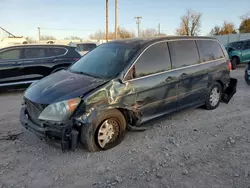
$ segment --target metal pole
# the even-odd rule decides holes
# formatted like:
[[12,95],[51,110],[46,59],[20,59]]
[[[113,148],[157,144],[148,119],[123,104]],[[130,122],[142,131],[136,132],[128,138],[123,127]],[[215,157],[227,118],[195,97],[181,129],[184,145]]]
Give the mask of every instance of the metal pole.
[[37,27],[38,31],[38,41],[40,41],[40,27]]
[[106,42],[108,42],[108,0],[106,0]]
[[158,29],[158,35],[160,35],[160,27],[161,27],[159,22]]
[[115,0],[115,39],[119,38],[118,37],[118,0]]
[[138,38],[140,35],[140,25],[142,17],[138,17],[140,16],[134,18],[137,19],[136,23],[138,26]]

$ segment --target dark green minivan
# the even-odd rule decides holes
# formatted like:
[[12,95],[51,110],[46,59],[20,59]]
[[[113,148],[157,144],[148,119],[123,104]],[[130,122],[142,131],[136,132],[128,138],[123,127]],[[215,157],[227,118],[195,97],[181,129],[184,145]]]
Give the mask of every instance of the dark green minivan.
[[232,69],[236,69],[236,66],[241,63],[246,63],[250,62],[250,39],[248,40],[240,41],[229,43],[226,45],[226,49],[231,60],[232,64]]

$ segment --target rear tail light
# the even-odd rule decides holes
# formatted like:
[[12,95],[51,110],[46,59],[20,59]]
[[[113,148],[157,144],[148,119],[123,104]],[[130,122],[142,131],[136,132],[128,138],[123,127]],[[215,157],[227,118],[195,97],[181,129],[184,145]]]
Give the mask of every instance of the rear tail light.
[[74,60],[75,62],[79,60],[79,58],[74,58]]
[[228,68],[231,72],[232,70],[232,64],[230,60],[228,64]]

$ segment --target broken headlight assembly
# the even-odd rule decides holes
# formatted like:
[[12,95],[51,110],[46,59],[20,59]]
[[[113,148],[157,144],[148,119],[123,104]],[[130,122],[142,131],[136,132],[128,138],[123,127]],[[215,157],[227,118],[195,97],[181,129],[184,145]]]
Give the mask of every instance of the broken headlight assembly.
[[53,104],[51,104],[44,109],[40,115],[38,119],[42,120],[53,121],[63,121],[69,118],[74,112],[78,106],[81,100],[81,98],[76,98],[68,100],[58,102]]

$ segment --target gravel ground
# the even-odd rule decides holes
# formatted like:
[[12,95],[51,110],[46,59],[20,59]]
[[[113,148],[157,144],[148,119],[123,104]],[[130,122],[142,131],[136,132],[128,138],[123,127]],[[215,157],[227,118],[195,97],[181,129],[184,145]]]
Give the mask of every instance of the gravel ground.
[[[244,71],[242,67],[232,72],[232,76],[238,79],[238,90],[234,97],[229,104],[221,104],[216,110],[208,111],[199,108],[186,110],[154,122],[146,132],[129,132],[122,143],[118,146],[110,150],[96,153],[89,153],[85,150],[80,148],[73,152],[63,152],[55,145],[40,140],[33,134],[21,129],[18,117],[22,95],[22,91],[5,92],[0,94],[0,188],[10,187],[21,188],[45,188],[50,187],[57,188],[68,187],[72,188],[105,187],[132,187],[199,188],[250,188],[250,127],[247,123],[250,119],[250,87],[244,81],[243,75]],[[9,134],[18,134],[24,132],[19,135],[10,137]]]

